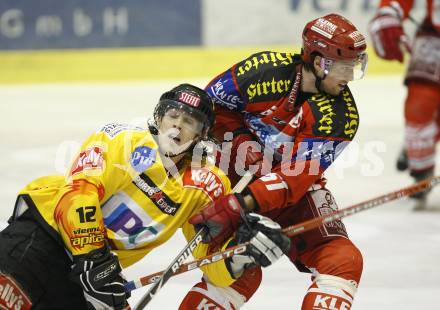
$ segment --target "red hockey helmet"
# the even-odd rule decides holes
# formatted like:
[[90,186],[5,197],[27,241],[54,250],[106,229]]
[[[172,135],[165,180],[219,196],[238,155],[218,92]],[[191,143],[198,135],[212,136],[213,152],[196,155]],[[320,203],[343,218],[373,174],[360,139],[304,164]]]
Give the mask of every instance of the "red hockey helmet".
[[348,80],[354,80],[362,78],[365,74],[368,62],[368,58],[366,52],[366,43],[365,38],[349,20],[337,14],[331,14],[318,18],[306,24],[302,34],[303,42],[303,58],[304,62],[310,62],[312,53],[319,53],[323,58],[320,66],[328,72],[332,72],[342,78]]
[[335,60],[356,60],[366,49],[366,43],[365,38],[349,20],[338,14],[330,14],[316,19],[306,24],[302,34],[303,42],[303,60],[307,62],[311,60],[311,55],[314,51],[320,53],[323,57]]

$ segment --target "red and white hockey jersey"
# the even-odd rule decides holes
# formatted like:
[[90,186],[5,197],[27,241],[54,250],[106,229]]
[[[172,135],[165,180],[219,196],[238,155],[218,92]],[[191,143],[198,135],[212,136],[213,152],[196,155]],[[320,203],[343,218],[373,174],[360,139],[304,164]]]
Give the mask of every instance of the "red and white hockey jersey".
[[313,184],[323,182],[322,174],[334,161],[355,135],[359,124],[359,118],[355,102],[348,86],[337,96],[332,96],[324,93],[308,94],[300,91],[301,77],[301,60],[299,55],[267,51],[255,54],[233,66],[215,78],[207,85],[206,89],[213,99],[216,107],[216,120],[214,132],[218,139],[223,139],[225,132],[234,132],[241,128],[247,128],[252,132],[264,148],[270,150],[274,158],[274,165],[270,173],[251,183],[249,187],[262,212],[284,207],[297,202]]

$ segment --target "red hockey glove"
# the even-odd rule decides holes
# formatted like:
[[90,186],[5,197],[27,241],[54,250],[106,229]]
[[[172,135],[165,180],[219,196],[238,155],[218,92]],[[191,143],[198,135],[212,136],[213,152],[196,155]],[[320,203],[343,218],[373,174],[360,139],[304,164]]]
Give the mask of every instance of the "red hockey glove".
[[[247,170],[252,168],[252,172],[255,172],[255,176],[259,177],[263,176],[261,172],[263,167],[263,153],[257,149],[261,149],[261,144],[260,146],[251,133],[242,133],[233,138],[232,143],[232,151],[231,155],[236,157],[236,161],[239,165]],[[246,149],[243,145],[240,149],[239,148],[243,143],[248,143],[249,145]],[[235,158],[232,158],[231,161],[235,163]],[[258,167],[249,167],[253,165]],[[259,145],[259,148],[255,147]]]
[[203,208],[200,213],[193,216],[189,219],[189,223],[195,225],[196,229],[198,230],[204,227],[206,232],[203,238],[203,242],[220,244],[234,233],[241,222],[241,217],[244,212],[245,206],[243,197],[239,194],[230,194],[219,199]]
[[411,52],[411,50],[408,38],[405,34],[402,25],[402,21],[397,12],[393,15],[393,9],[391,8],[386,10],[387,14],[380,13],[373,18],[369,25],[369,30],[374,48],[377,55],[381,58],[388,60],[398,60],[399,62],[403,62],[403,51]]

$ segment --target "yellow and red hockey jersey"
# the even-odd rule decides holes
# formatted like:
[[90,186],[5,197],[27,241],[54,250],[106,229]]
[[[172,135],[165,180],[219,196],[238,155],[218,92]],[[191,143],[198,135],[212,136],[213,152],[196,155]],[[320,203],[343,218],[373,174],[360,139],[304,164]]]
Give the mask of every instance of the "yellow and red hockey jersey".
[[[188,218],[210,202],[230,192],[230,183],[227,177],[217,168],[208,164],[182,167],[172,177],[166,170],[159,152],[158,145],[152,134],[147,129],[120,124],[108,124],[100,131],[92,135],[82,146],[78,156],[66,176],[46,176],[33,181],[20,192],[18,202],[25,201],[40,221],[55,238],[61,238],[66,248],[74,255],[84,254],[103,245],[106,238],[124,266],[128,266],[138,261],[156,247],[167,241],[181,227],[186,238],[190,240],[194,235],[194,228],[186,222]],[[222,286],[229,285],[234,281],[227,270],[224,262],[218,262],[201,268],[214,284]],[[208,245],[200,244],[193,253],[196,258],[208,254]]]

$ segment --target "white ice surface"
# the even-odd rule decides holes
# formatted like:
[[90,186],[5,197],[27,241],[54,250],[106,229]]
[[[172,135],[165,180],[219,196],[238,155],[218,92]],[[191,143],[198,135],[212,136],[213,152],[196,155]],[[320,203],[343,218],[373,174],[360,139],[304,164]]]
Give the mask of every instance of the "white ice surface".
[[[173,81],[152,83],[140,82],[133,83],[15,86],[0,86],[0,221],[5,222],[11,213],[16,194],[26,183],[39,176],[55,173],[64,166],[72,149],[66,146],[81,143],[88,135],[104,124],[116,121],[127,122],[150,115],[161,93],[177,84]],[[403,200],[357,214],[345,220],[350,237],[361,250],[364,256],[364,269],[363,276],[353,309],[358,310],[387,309],[411,310],[418,309],[440,309],[438,301],[440,290],[440,212],[411,213],[411,201]],[[342,208],[388,192],[410,184],[411,180],[406,174],[398,173],[394,170],[395,160],[403,139],[403,99],[406,94],[399,77],[371,77],[351,85],[361,117],[361,125],[356,139],[348,152],[337,160],[338,169],[331,168],[327,174],[329,186]],[[244,309],[300,309],[302,298],[309,284],[309,275],[298,272],[285,258],[265,271],[262,286]],[[179,232],[167,244],[156,250],[143,260],[125,271],[128,278],[133,279],[165,268],[185,244]],[[177,309],[179,302],[189,289],[200,277],[200,271],[193,271],[173,278],[167,283],[150,304],[149,309]],[[429,205],[440,206],[440,189],[435,189],[429,197]],[[131,300],[133,305],[146,290],[142,289],[135,291]],[[206,81],[191,81],[203,87]]]

